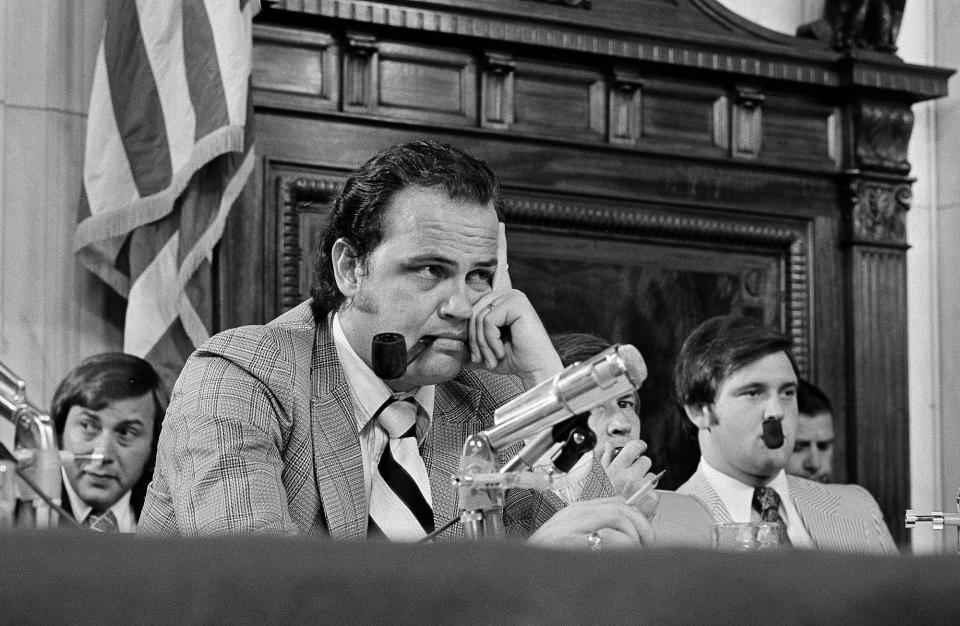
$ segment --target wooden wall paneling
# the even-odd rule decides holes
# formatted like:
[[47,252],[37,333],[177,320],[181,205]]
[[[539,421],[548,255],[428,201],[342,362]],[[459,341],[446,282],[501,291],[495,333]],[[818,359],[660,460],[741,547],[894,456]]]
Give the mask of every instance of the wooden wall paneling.
[[907,355],[906,322],[906,238],[904,216],[910,205],[910,180],[900,176],[875,173],[851,172],[848,177],[848,205],[845,210],[850,291],[847,324],[849,338],[848,361],[848,390],[849,406],[854,418],[847,426],[848,448],[852,462],[850,479],[864,486],[875,495],[897,541],[901,543],[908,539],[902,520],[909,501],[909,452],[908,391],[905,375]]
[[766,97],[763,105],[764,113],[762,128],[762,153],[764,162],[798,165],[834,170],[841,164],[837,138],[839,118],[838,108],[811,99],[794,96],[771,96]]
[[514,83],[514,118],[513,131],[551,138],[575,139],[589,142],[604,141],[606,137],[606,80],[604,74],[596,69],[525,59],[516,61]]
[[375,36],[366,33],[350,32],[346,34],[345,49],[343,53],[343,96],[342,109],[346,112],[375,114],[377,110],[379,86],[378,67],[379,46]]
[[642,86],[642,79],[638,73],[621,70],[614,70],[610,82],[608,122],[608,135],[607,140],[612,144],[635,145],[639,142],[641,134]]
[[685,159],[679,163],[658,153],[593,145],[547,145],[535,140],[518,140],[515,134],[464,132],[456,128],[424,128],[397,124],[385,124],[373,119],[340,119],[331,117],[320,120],[270,111],[257,115],[258,150],[272,160],[351,169],[387,146],[427,135],[457,145],[484,160],[500,175],[505,185],[528,186],[556,192],[770,214],[802,215],[812,210],[827,211],[837,203],[837,187],[834,178],[803,171],[757,170],[742,164],[723,165],[705,160]]
[[480,125],[485,128],[503,130],[509,128],[514,123],[514,82],[515,64],[511,55],[506,53],[488,51],[483,54],[484,59],[481,83],[481,114]]
[[276,178],[281,210],[280,217],[282,229],[278,234],[277,270],[275,274],[280,288],[277,294],[278,300],[276,304],[278,313],[287,311],[309,297],[320,230],[324,218],[328,213],[333,200],[339,192],[346,177],[342,174],[337,176],[297,173],[282,173]]
[[[679,264],[709,251],[719,267],[749,258],[777,258],[782,310],[776,322],[795,337],[805,373],[825,387],[842,413],[838,477],[860,478],[875,465],[898,468],[888,493],[881,484],[870,484],[899,540],[907,474],[900,437],[905,420],[906,375],[877,364],[906,356],[899,335],[906,322],[902,309],[887,304],[904,278],[899,266],[900,241],[877,235],[895,225],[879,207],[909,199],[907,147],[912,121],[909,104],[945,94],[950,70],[907,64],[889,54],[869,51],[841,54],[822,43],[773,33],[734,15],[715,0],[605,0],[586,9],[563,4],[509,0],[338,0],[334,2],[284,0],[259,15],[258,23],[330,36],[323,49],[340,54],[340,107],[306,109],[304,103],[279,101],[295,88],[275,78],[257,88],[258,148],[267,158],[262,216],[265,275],[287,298],[273,291],[262,307],[275,313],[304,294],[302,249],[309,246],[319,213],[296,199],[316,192],[316,180],[336,179],[385,146],[426,136],[458,145],[490,164],[513,200],[545,212],[542,224],[520,222],[531,250],[555,248],[560,235],[601,256],[624,243],[648,261],[659,244]],[[781,229],[791,235],[774,246],[724,230],[732,221],[762,232]],[[680,242],[654,224],[682,230],[683,219],[704,224],[705,236]],[[626,235],[613,228],[603,207],[624,209],[619,219],[644,225]],[[735,273],[745,295],[765,293],[753,274]],[[577,205],[590,224],[564,223]],[[887,334],[861,320],[864,316],[894,327]],[[901,417],[878,413],[878,401]],[[868,235],[853,235],[866,223]]]
[[477,64],[474,55],[466,52],[431,46],[382,41],[379,45],[376,100],[377,114],[386,117],[396,117],[411,121],[447,125],[477,126]]
[[323,32],[298,30],[255,23],[251,84],[254,88],[255,104],[268,104],[294,110],[311,111],[336,110],[339,106],[340,77],[339,72],[339,47],[331,35]]
[[743,159],[757,159],[762,149],[762,106],[766,95],[758,88],[750,86],[737,86],[733,102],[731,139],[731,148],[732,156]]
[[[271,308],[264,307],[264,294],[274,288],[272,281],[266,274],[265,257],[269,240],[265,233],[270,221],[265,217],[264,202],[264,158],[255,160],[254,169],[243,191],[236,201],[225,223],[223,235],[217,245],[214,257],[214,282],[217,295],[214,305],[215,332],[238,326],[264,323],[273,317]],[[258,134],[256,150],[261,151]]]
[[848,290],[840,232],[837,206],[826,207],[813,219],[811,241],[813,245],[810,258],[812,335],[811,344],[815,347],[810,372],[811,380],[827,394],[834,409],[834,480],[841,483],[848,482],[847,462],[848,456],[847,425],[850,418],[847,402],[847,361],[846,356],[849,339],[845,323],[846,302]]
[[712,157],[724,156],[730,131],[726,110],[728,101],[724,90],[720,86],[674,80],[659,80],[644,78],[641,102],[641,129],[640,148],[655,148],[672,152],[682,151],[689,155]]

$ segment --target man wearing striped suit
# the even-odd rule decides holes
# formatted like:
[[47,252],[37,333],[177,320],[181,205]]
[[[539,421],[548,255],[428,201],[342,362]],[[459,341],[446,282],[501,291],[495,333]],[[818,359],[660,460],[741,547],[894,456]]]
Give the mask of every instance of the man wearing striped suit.
[[[313,298],[265,326],[232,329],[213,338],[191,356],[175,388],[159,445],[157,466],[141,519],[140,532],[194,534],[252,531],[323,534],[343,539],[383,536],[400,541],[421,538],[457,514],[457,498],[450,484],[466,437],[492,426],[494,410],[526,389],[558,373],[563,368],[538,317],[524,294],[500,283],[505,280],[498,180],[486,165],[452,147],[426,140],[389,148],[369,160],[347,180],[332,209],[321,237]],[[616,496],[578,502],[565,508],[555,494],[510,489],[503,514],[507,530],[537,542],[568,547],[626,546],[652,542],[653,529],[642,515]],[[411,352],[425,346],[399,378],[384,380],[374,373],[371,339],[381,332],[401,333]],[[582,490],[584,500],[613,493],[600,465]],[[457,537],[456,527],[440,537]]]
[[796,396],[798,373],[789,338],[746,317],[722,316],[705,321],[684,342],[675,367],[676,395],[697,431],[702,456],[695,474],[676,491],[701,499],[717,522],[771,521],[785,527],[786,541],[794,546],[847,552],[898,553],[873,496],[857,485],[827,485],[788,475],[784,472],[794,445],[798,414]]

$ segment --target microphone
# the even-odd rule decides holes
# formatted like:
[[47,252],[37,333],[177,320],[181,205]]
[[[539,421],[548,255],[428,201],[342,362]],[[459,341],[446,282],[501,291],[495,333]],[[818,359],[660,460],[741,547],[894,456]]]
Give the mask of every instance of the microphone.
[[574,363],[555,376],[539,384],[498,409],[495,413],[495,426],[485,431],[486,437],[494,450],[532,436],[566,419],[589,411],[603,403],[629,393],[638,388],[647,376],[647,369],[640,353],[633,345],[614,345],[585,361]]

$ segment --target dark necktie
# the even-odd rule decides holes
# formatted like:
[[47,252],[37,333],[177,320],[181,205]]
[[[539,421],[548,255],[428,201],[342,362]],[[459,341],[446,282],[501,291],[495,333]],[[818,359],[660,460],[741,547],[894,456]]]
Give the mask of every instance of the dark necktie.
[[82,524],[89,529],[96,532],[119,532],[119,528],[117,520],[113,512],[108,509],[94,509],[88,515]]
[[381,535],[393,541],[415,541],[421,539],[434,530],[434,519],[429,479],[416,439],[416,422],[418,406],[412,397],[400,402],[391,398],[387,400],[374,416],[387,433],[390,438],[382,453],[372,480],[368,535],[373,536]]
[[787,546],[791,545],[787,531],[786,524],[780,514],[781,498],[773,488],[765,486],[755,488],[752,501],[752,508],[760,514],[761,521],[776,523],[780,529],[781,543]]

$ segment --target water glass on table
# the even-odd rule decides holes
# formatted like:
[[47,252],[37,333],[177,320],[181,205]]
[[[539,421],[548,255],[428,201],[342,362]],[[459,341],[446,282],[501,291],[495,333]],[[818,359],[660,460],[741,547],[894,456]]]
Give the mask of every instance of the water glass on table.
[[782,547],[784,543],[779,524],[771,522],[746,522],[742,523],[719,523],[713,525],[712,544],[715,549],[730,551],[752,551],[774,549]]

